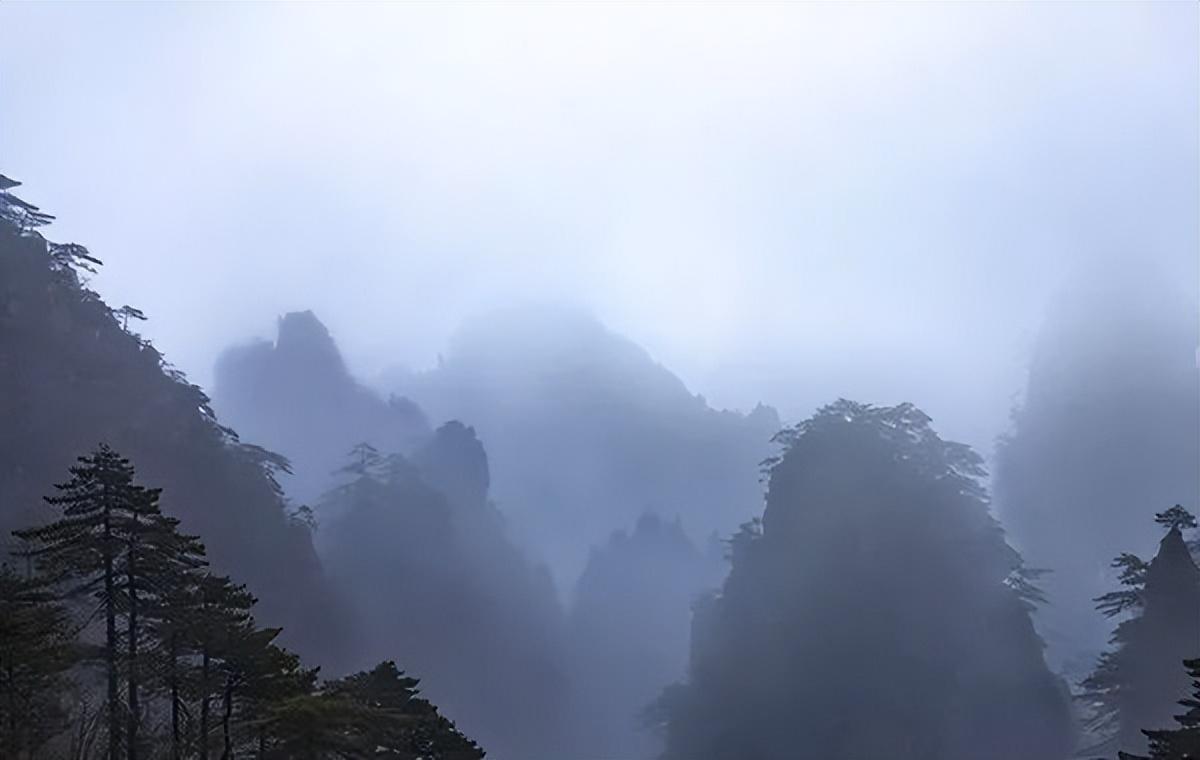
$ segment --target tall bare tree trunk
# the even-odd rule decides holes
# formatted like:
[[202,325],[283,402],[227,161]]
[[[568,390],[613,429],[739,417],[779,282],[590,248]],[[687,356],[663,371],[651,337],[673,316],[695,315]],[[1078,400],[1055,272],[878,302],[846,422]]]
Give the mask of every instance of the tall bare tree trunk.
[[109,760],[119,760],[121,736],[120,718],[117,710],[119,695],[116,651],[117,647],[116,612],[115,604],[116,588],[112,556],[107,554],[107,547],[111,545],[112,533],[110,510],[106,509],[104,521],[104,531],[106,550],[104,584],[105,588],[106,640],[105,656],[107,673],[107,697]]
[[170,686],[172,733],[172,760],[181,760],[180,711],[180,701],[178,677],[178,631],[172,631],[169,644],[170,672],[169,676]]
[[127,677],[128,695],[128,708],[126,738],[127,760],[137,760],[137,749],[138,727],[140,716],[138,686],[138,597],[136,584],[135,549],[137,527],[137,519],[135,513],[133,530],[136,537],[131,538],[128,550],[128,563],[127,576],[129,608],[127,629],[128,647],[128,673]]
[[223,705],[222,724],[224,748],[222,756],[222,760],[231,760],[232,756],[232,749],[230,725],[233,707],[232,702],[233,684],[232,679],[227,678],[225,684],[223,692]]
[[210,658],[207,642],[205,642],[202,657],[202,691],[200,716],[200,760],[208,760],[209,756],[208,738],[209,728],[209,717],[210,709],[208,688],[210,664]]

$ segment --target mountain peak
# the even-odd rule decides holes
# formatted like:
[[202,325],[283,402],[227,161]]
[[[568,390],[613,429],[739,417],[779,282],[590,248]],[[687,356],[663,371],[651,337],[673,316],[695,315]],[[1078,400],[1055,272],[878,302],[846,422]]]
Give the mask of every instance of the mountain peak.
[[304,357],[313,361],[316,365],[326,369],[336,368],[345,372],[345,366],[339,349],[328,329],[311,310],[288,312],[278,319],[275,352],[292,357]]

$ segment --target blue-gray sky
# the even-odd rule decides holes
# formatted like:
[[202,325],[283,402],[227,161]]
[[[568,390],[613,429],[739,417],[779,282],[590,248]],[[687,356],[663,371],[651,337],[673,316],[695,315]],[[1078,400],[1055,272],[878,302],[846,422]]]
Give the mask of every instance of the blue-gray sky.
[[1200,113],[1196,3],[646,4],[296,4],[0,3],[0,171],[26,182],[25,197],[61,217],[49,236],[83,242],[107,263],[95,285],[113,304],[137,304],[152,317],[146,331],[180,368],[207,384],[216,353],[229,343],[268,333],[282,311],[311,307],[332,327],[354,367],[367,376],[390,364],[429,365],[464,315],[518,299],[578,303],[641,344],[717,405],[748,408],[761,398],[793,418],[837,394],[884,402],[912,399],[930,411],[945,432],[983,446],[1003,427],[1049,295],[1076,278],[1136,265],[1194,292],[1198,241],[1197,137]]

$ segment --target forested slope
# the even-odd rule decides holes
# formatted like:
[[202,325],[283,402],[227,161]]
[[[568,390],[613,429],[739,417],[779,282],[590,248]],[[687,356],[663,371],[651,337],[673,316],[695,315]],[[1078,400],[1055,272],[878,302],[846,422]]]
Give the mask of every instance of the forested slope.
[[37,231],[51,219],[9,192],[15,186],[9,180],[0,204],[0,535],[45,518],[42,498],[76,457],[104,441],[138,462],[140,475],[163,488],[163,510],[182,519],[185,530],[205,537],[214,566],[242,578],[262,600],[261,618],[286,629],[285,641],[317,662],[333,663],[341,656],[343,622],[314,550],[308,526],[292,518],[274,479],[283,461],[265,450],[244,443],[218,422],[203,391],[175,371],[157,349],[134,331],[142,316],[135,308],[114,309],[88,286],[89,271],[100,265],[82,246],[51,243]]

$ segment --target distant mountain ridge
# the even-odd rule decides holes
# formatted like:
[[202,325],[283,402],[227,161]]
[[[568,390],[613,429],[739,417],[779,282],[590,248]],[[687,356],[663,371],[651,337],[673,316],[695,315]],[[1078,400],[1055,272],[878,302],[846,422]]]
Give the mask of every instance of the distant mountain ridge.
[[521,306],[486,314],[464,323],[437,367],[424,372],[387,372],[379,383],[386,389],[414,400],[434,419],[467,419],[488,443],[492,458],[493,492],[524,544],[544,553],[562,588],[568,588],[582,569],[590,547],[604,542],[612,531],[631,525],[646,511],[681,516],[697,541],[714,531],[726,536],[762,505],[759,464],[773,452],[770,440],[782,425],[774,409],[760,405],[748,414],[713,409],[637,344],[609,330],[588,313],[559,307]]
[[565,618],[549,574],[509,541],[506,520],[489,499],[490,471],[487,452],[472,428],[455,420],[431,429],[422,410],[411,401],[394,396],[388,400],[357,381],[346,368],[334,338],[311,311],[282,315],[275,341],[260,341],[226,350],[217,364],[216,406],[251,435],[291,459],[293,474],[281,480],[292,500],[312,506],[318,524],[317,542],[322,560],[353,621],[351,665],[355,666],[383,653],[401,657],[407,669],[426,680],[428,691],[450,716],[499,756],[532,760],[561,756],[569,689],[566,668]]
[[383,452],[411,452],[433,433],[420,408],[400,397],[386,401],[356,381],[348,371],[333,337],[311,311],[289,313],[279,318],[276,341],[259,340],[225,350],[217,362],[214,406],[226,417],[236,422],[245,436],[287,456],[292,463],[292,473],[280,478],[290,497],[300,503],[314,505],[330,484],[330,475],[353,445],[367,441]]
[[251,438],[289,457],[294,473],[282,481],[295,501],[315,505],[348,450],[361,441],[387,452],[414,452],[431,434],[431,423],[460,420],[474,428],[487,447],[491,473],[490,490],[518,543],[552,568],[560,591],[571,589],[593,546],[606,542],[611,532],[631,525],[646,511],[681,516],[697,542],[715,531],[725,536],[762,505],[758,465],[772,453],[771,438],[781,425],[776,411],[761,405],[749,413],[714,410],[637,344],[610,331],[585,312],[555,307],[512,307],[466,322],[437,367],[423,372],[388,371],[374,384],[384,390],[375,394],[348,372],[334,340],[311,311],[281,316],[276,341],[258,341],[227,350],[217,362],[214,406]]

